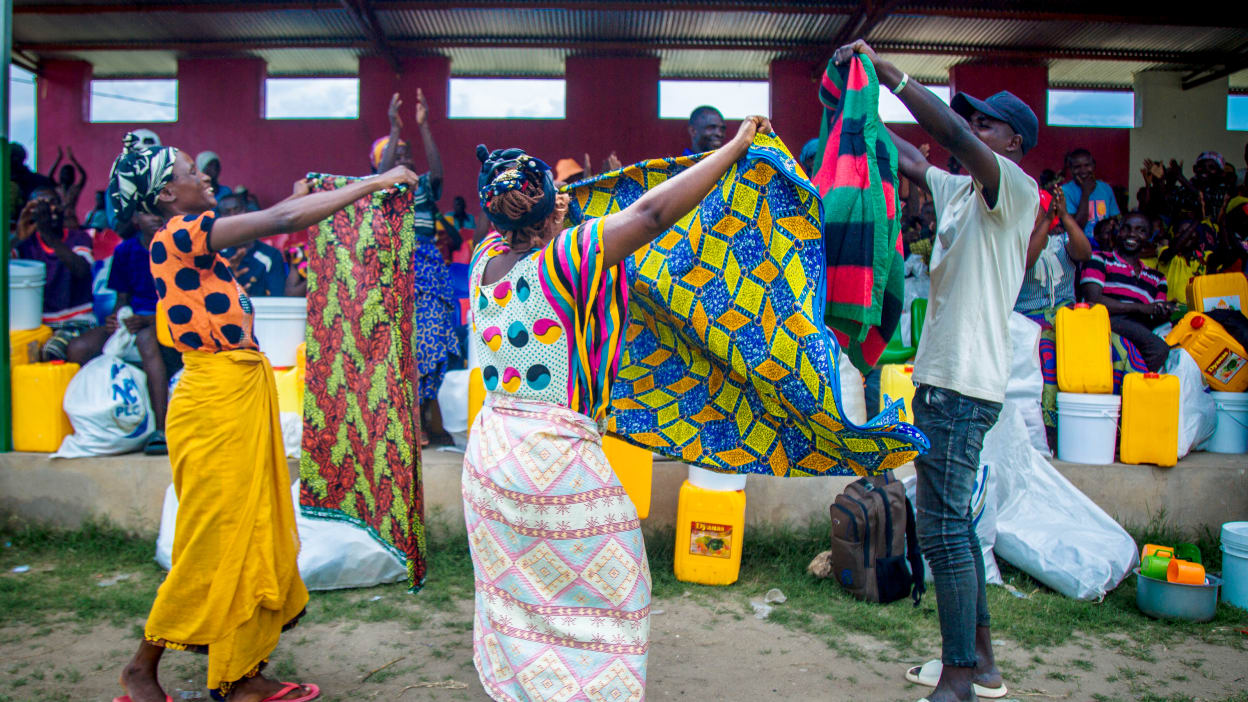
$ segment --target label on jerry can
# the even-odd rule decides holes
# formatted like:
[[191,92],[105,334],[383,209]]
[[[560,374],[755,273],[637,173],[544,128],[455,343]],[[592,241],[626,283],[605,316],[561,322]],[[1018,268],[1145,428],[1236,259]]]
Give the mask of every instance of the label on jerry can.
[[690,554],[695,555],[727,559],[731,557],[732,526],[720,524],[692,521],[691,525],[690,546]]

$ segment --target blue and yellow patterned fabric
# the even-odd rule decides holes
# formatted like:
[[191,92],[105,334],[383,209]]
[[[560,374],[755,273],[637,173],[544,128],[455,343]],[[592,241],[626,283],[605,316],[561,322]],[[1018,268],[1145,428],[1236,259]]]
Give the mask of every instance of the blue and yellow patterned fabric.
[[[628,322],[611,403],[614,432],[631,442],[672,458],[720,472],[771,474],[781,476],[869,475],[902,466],[928,447],[927,439],[913,427],[898,420],[896,404],[861,428],[848,422],[841,407],[837,363],[839,346],[823,325],[825,276],[821,199],[778,137],[759,134],[746,156],[733,166],[695,211],[628,260]],[[570,219],[575,223],[616,212],[637,200],[644,192],[694,164],[700,156],[648,160],[571,186]]]

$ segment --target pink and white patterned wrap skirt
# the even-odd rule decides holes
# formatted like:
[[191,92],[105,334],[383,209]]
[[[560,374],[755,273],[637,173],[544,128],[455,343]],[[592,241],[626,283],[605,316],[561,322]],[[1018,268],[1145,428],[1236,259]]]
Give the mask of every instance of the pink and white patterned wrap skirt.
[[462,477],[462,495],[475,576],[474,661],[486,692],[498,702],[541,701],[639,702],[644,699],[651,596],[651,579],[636,510],[604,456],[600,433],[591,419],[562,406],[491,395],[472,426]]

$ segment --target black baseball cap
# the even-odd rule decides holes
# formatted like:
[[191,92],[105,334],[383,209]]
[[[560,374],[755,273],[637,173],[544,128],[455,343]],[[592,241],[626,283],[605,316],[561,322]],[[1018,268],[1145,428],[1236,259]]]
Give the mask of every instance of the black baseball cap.
[[960,115],[969,120],[972,114],[977,111],[991,118],[1007,123],[1022,139],[1022,150],[1024,154],[1037,144],[1038,136],[1038,120],[1033,110],[1022,100],[1008,91],[1002,91],[984,100],[978,99],[965,93],[957,93],[951,101],[951,108]]

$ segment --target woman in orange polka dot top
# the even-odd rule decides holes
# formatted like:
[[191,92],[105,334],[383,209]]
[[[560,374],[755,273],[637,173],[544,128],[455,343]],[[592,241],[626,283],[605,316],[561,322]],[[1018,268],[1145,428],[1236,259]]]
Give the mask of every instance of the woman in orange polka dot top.
[[185,370],[169,406],[166,428],[175,492],[179,501],[171,570],[160,588],[146,624],[144,641],[121,675],[127,693],[114,702],[161,702],[168,699],[157,678],[158,663],[165,648],[208,653],[207,685],[215,698],[238,702],[306,702],[320,696],[317,686],[273,681],[260,674],[280,636],[303,612],[309,597],[295,564],[299,547],[278,415],[276,389],[270,363],[258,350],[253,334],[252,305],[218,251],[273,234],[304,229],[360,198],[389,187],[417,185],[416,175],[401,167],[334,191],[311,194],[298,184],[294,196],[266,210],[218,218],[209,179],[185,152],[173,148],[145,149],[131,133],[111,173],[108,195],[115,220],[126,221],[138,210],[160,215],[166,223],[153,237],[150,249],[155,288],[167,313],[175,346],[184,354]]

